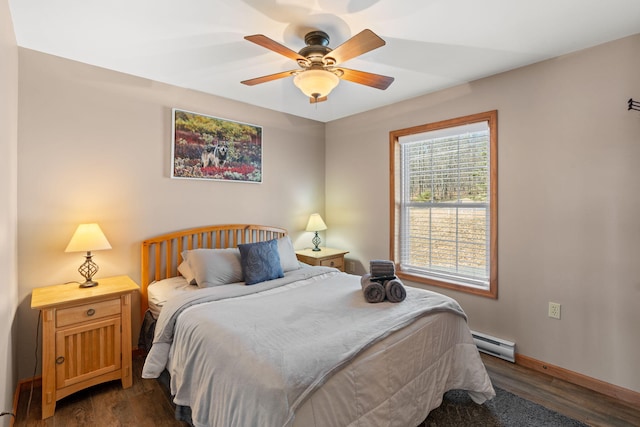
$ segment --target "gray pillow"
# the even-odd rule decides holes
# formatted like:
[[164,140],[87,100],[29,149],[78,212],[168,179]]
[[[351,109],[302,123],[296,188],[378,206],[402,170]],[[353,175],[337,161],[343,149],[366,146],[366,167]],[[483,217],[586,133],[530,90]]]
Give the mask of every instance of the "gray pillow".
[[250,285],[278,278],[284,277],[279,255],[277,242],[275,238],[274,240],[238,245],[240,253],[242,271],[246,285]]
[[188,264],[194,276],[199,288],[217,286],[243,281],[242,267],[240,261],[240,251],[236,248],[228,248],[224,249],[195,249],[182,252],[183,257]]
[[277,240],[278,252],[280,259],[280,261],[283,272],[287,272],[292,270],[296,270],[300,268],[300,265],[297,258],[291,241],[289,236],[283,236]]
[[190,285],[194,285],[197,283],[195,279],[195,277],[187,261],[182,261],[178,267],[178,271],[187,281]]

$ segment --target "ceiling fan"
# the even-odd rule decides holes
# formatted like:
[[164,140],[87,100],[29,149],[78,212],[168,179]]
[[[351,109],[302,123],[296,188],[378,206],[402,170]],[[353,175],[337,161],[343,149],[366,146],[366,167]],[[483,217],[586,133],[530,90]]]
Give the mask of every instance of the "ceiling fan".
[[301,69],[282,72],[242,81],[241,83],[250,86],[292,76],[294,77],[294,83],[305,95],[309,96],[311,103],[326,101],[328,95],[338,84],[341,79],[383,90],[387,89],[395,78],[341,67],[337,65],[370,51],[385,45],[385,41],[370,30],[365,29],[333,50],[329,46],[329,36],[324,31],[313,31],[305,34],[305,42],[307,46],[296,52],[261,34],[246,36],[245,39],[296,61]]

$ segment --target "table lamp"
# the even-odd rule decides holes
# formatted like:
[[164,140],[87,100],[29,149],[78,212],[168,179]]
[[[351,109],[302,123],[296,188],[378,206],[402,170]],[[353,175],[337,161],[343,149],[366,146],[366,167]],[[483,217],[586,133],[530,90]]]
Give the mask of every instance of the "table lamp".
[[98,282],[91,280],[98,270],[98,266],[92,260],[92,251],[111,249],[111,246],[105,236],[98,224],[92,223],[90,224],[80,224],[73,235],[65,251],[66,252],[86,252],[86,258],[84,263],[78,268],[78,272],[85,278],[85,282],[79,285],[82,288],[97,286]]
[[307,231],[315,232],[315,235],[311,242],[316,246],[311,250],[316,251],[320,251],[319,244],[322,242],[318,234],[319,231],[327,230],[327,227],[320,215],[320,214],[316,213],[312,213],[310,217],[307,225],[306,230]]

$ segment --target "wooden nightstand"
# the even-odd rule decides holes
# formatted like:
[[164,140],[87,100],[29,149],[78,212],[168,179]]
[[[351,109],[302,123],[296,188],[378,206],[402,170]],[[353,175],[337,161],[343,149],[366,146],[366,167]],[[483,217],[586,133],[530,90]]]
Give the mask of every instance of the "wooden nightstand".
[[314,251],[311,249],[307,249],[296,251],[296,255],[299,261],[315,266],[328,266],[336,268],[342,271],[345,271],[345,267],[344,256],[350,251],[322,247],[320,251]]
[[79,288],[77,283],[73,283],[36,288],[32,293],[31,308],[41,310],[42,320],[42,419],[54,416],[56,402],[69,395],[90,386],[120,378],[124,389],[132,386],[131,304],[131,294],[140,288],[128,275],[98,279],[99,285],[91,288]]

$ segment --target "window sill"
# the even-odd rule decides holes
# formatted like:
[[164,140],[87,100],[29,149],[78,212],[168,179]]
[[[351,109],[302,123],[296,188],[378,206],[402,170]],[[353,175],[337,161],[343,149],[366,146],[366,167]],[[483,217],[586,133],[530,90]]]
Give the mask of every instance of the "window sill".
[[428,285],[449,289],[461,292],[493,299],[497,299],[497,283],[491,283],[489,289],[483,289],[451,283],[404,272],[396,271],[396,276],[402,279]]

